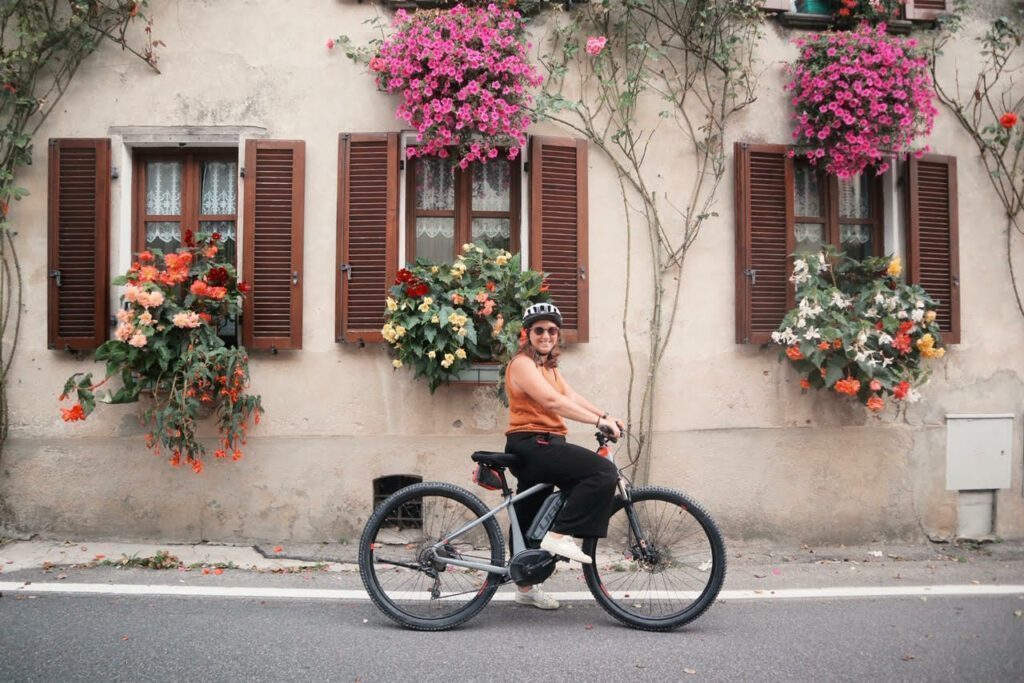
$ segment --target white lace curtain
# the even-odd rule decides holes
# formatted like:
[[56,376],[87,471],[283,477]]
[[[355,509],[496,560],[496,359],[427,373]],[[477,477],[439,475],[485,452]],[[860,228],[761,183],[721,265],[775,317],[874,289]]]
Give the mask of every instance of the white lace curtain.
[[[156,160],[147,162],[146,173],[146,212],[151,215],[180,216],[182,212],[183,172],[183,162],[174,160]],[[202,161],[200,167],[201,179],[200,214],[205,215],[235,215],[237,211],[237,163],[233,161]],[[146,244],[163,248],[181,243],[180,221],[154,221],[146,224]],[[225,242],[234,242],[236,238],[235,221],[201,221],[199,229],[204,232],[219,232]]]

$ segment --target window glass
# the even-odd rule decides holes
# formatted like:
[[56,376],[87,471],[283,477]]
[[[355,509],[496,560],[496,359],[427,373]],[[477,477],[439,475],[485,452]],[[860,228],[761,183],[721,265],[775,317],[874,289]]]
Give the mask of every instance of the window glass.
[[808,251],[819,251],[825,242],[824,235],[824,225],[819,223],[795,223],[794,227],[796,242],[796,247],[795,251],[799,252]]
[[146,195],[146,213],[150,215],[180,215],[181,211],[182,191],[182,163],[178,161],[148,161],[146,175],[147,180]]
[[509,211],[511,174],[509,164],[501,161],[493,161],[485,164],[476,164],[473,168],[472,209],[476,211],[498,211],[505,212]]
[[151,249],[156,248],[161,250],[166,253],[175,250],[181,246],[181,238],[180,223],[176,221],[151,221],[146,223],[146,240],[145,249]]
[[417,258],[422,258],[437,262],[450,262],[454,261],[455,243],[455,217],[434,217],[418,216],[416,220],[416,236],[415,253]]
[[872,181],[864,173],[848,180],[838,179],[838,201],[840,218],[858,218],[867,219],[871,217],[870,189]]
[[416,159],[416,208],[426,210],[453,210],[455,206],[456,195],[455,186],[455,165],[450,158],[444,159],[427,157]]
[[237,162],[204,160],[201,165],[201,199],[200,214],[205,215],[235,215],[237,202],[236,192],[237,172]]
[[874,229],[874,224],[840,224],[840,240],[842,250],[850,257],[861,260],[874,254],[874,241],[873,237]]
[[794,162],[794,215],[808,217],[819,217],[823,215],[822,208],[820,178],[819,171],[805,160]]

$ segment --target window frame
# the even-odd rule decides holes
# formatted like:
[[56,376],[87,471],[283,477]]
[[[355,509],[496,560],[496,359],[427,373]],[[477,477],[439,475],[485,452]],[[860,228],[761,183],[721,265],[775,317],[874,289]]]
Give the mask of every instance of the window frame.
[[453,262],[460,252],[461,245],[472,241],[472,218],[508,218],[510,226],[510,252],[516,254],[521,252],[521,214],[523,165],[521,155],[513,160],[507,159],[507,149],[499,148],[499,157],[486,163],[502,162],[509,165],[511,171],[510,180],[509,211],[485,211],[472,209],[472,187],[473,173],[479,162],[472,163],[464,170],[456,164],[454,169],[455,203],[453,210],[424,210],[416,208],[416,168],[420,157],[410,157],[405,160],[405,262],[414,263],[416,259],[416,218],[421,217],[454,217]]
[[[796,245],[795,227],[797,223],[818,223],[824,225],[823,234],[825,243],[833,246],[838,250],[842,251],[841,234],[842,224],[862,225],[872,223],[872,256],[883,256],[885,252],[885,222],[884,189],[881,175],[872,175],[870,171],[865,171],[869,176],[869,181],[871,214],[870,218],[843,218],[839,216],[839,180],[836,175],[827,173],[820,163],[816,168],[805,159],[793,158],[793,173],[788,175],[786,191],[792,199],[794,209],[789,228],[792,233],[790,237]],[[796,214],[795,188],[797,164],[806,163],[817,172],[820,187],[826,188],[821,197],[824,216],[801,216]]]
[[[201,163],[210,160],[236,163],[236,174],[238,167],[238,149],[233,147],[212,148],[135,148],[131,162],[136,170],[133,174],[132,203],[132,253],[137,254],[146,248],[146,223],[153,221],[179,221],[183,235],[187,229],[198,233],[200,223],[206,221],[232,221],[235,226],[235,258],[232,265],[238,269],[238,257],[241,251],[239,216],[240,184],[236,175],[236,197],[234,214],[202,214],[199,200],[201,193]],[[182,197],[180,214],[147,214],[146,207],[147,162],[156,160],[173,160],[182,162]]]

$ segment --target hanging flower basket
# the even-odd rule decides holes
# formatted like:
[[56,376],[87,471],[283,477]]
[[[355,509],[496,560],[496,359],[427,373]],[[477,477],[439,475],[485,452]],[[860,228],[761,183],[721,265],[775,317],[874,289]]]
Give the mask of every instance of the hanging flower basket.
[[846,179],[873,168],[877,174],[885,173],[895,155],[914,151],[919,154],[927,149],[914,150],[916,140],[931,133],[937,111],[933,103],[934,96],[927,58],[918,50],[916,41],[887,35],[884,22],[873,28],[865,22],[855,31],[814,34],[794,42],[802,51],[797,61],[787,67],[793,78],[786,88],[793,92],[795,130],[793,134],[798,150],[792,154],[805,155],[813,164],[823,160],[828,172]]
[[[397,11],[393,23],[394,32],[382,41],[376,54],[368,62],[380,90],[402,96],[395,115],[416,129],[419,145],[406,148],[408,156],[455,156],[461,168],[498,157],[500,148],[508,148],[507,156],[514,159],[525,144],[525,130],[533,120],[528,108],[532,101],[527,89],[539,86],[543,79],[527,57],[528,44],[524,42],[524,20],[518,11],[491,4],[469,8],[459,4],[448,10],[420,10],[410,15],[403,10]],[[338,41],[346,45],[348,41],[343,35]]]
[[804,392],[814,389],[853,397],[876,413],[883,410],[889,397],[898,402],[916,402],[920,397],[917,389],[927,381],[932,370],[923,361],[942,357],[945,353],[936,319],[936,304],[920,286],[904,284],[900,277],[902,270],[900,259],[870,258],[860,261],[844,256],[831,247],[819,254],[797,255],[791,280],[795,284],[798,306],[789,312],[772,336],[773,341],[784,346],[779,360],[787,360],[802,376],[800,383]]

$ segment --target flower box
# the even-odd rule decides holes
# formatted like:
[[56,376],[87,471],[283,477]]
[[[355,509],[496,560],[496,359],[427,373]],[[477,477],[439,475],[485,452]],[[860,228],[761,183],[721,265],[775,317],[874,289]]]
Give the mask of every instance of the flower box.
[[498,383],[500,379],[501,369],[501,365],[496,362],[473,362],[470,366],[459,371],[451,380],[451,382],[474,385],[493,385]]

